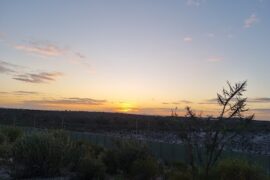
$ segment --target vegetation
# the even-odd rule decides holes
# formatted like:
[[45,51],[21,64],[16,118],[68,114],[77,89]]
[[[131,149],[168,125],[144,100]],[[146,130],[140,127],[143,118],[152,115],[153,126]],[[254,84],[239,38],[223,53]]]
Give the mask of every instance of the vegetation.
[[13,148],[12,147],[13,159],[13,176],[17,178],[27,178],[39,176],[50,177],[60,175],[62,168],[65,168],[66,164],[64,164],[65,156],[69,145],[62,141],[62,138],[54,137],[53,134],[47,133],[35,133],[30,135],[26,135],[14,143]]
[[[99,146],[91,144],[87,142],[70,138],[68,133],[62,130],[57,131],[35,132],[28,134],[23,134],[17,138],[14,142],[8,140],[8,138],[0,130],[0,149],[1,159],[6,159],[0,166],[8,169],[12,177],[16,179],[25,178],[50,177],[70,177],[74,179],[142,179],[149,180],[159,178],[172,180],[176,179],[191,180],[199,180],[205,177],[204,175],[203,166],[198,166],[196,172],[192,170],[191,166],[187,163],[170,163],[168,164],[163,161],[158,159],[152,155],[145,144],[129,140],[121,141],[116,141],[112,148],[106,149]],[[259,179],[265,179],[266,177],[263,171],[256,166],[250,165],[247,161],[234,159],[219,161],[215,167],[209,172],[208,180],[219,179],[223,180],[236,178],[240,180]]]
[[126,176],[133,175],[131,176],[145,177],[150,178],[156,176],[158,171],[158,166],[157,162],[151,154],[150,152],[145,145],[140,144],[133,141],[123,141],[121,142],[116,142],[113,148],[108,150],[105,154],[103,159],[107,167],[107,172],[112,175],[117,174],[122,174]]
[[[210,117],[205,121],[203,123],[204,125],[200,126],[203,122],[200,122],[202,118],[198,116],[192,111],[190,107],[187,107],[187,118],[188,123],[186,123],[181,134],[181,138],[185,143],[188,150],[189,165],[192,169],[194,175],[199,168],[198,167],[202,167],[202,172],[204,175],[204,179],[209,179],[209,175],[212,169],[216,164],[220,158],[223,152],[225,147],[233,140],[246,128],[248,123],[254,118],[254,115],[248,116],[244,116],[244,112],[248,111],[246,104],[247,98],[243,97],[243,94],[246,90],[246,81],[242,83],[236,83],[233,87],[228,81],[228,90],[223,88],[222,94],[217,94],[217,99],[218,103],[221,107],[221,111],[219,116],[215,117]],[[233,120],[238,121],[237,125],[234,129],[234,131],[227,127],[225,121],[231,121]]]
[[217,167],[214,169],[213,176],[214,179],[226,180],[230,179],[231,180],[262,180],[266,179],[266,177],[263,172],[262,169],[257,166],[253,164],[251,164],[245,160],[239,159],[226,159],[218,163]]

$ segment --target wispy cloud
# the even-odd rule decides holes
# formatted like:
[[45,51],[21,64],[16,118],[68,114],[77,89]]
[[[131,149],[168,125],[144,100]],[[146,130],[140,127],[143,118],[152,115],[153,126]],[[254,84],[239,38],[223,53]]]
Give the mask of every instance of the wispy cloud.
[[218,104],[217,99],[218,98],[214,98],[210,99],[207,99],[202,102],[201,102],[197,104],[206,105]]
[[16,72],[17,67],[18,68],[20,68],[22,67],[11,63],[5,62],[7,61],[1,61],[0,59],[0,73],[4,73],[8,74]]
[[62,55],[65,53],[65,49],[59,47],[54,44],[50,43],[33,42],[29,42],[31,43],[20,45],[15,45],[16,50],[17,49],[28,53],[33,54],[49,57],[54,57]]
[[193,38],[189,36],[185,36],[187,37],[184,37],[183,41],[189,43],[191,43],[193,40]]
[[187,5],[192,6],[199,6],[206,0],[188,0],[186,1]]
[[74,52],[73,54],[74,55],[69,58],[70,63],[83,66],[85,68],[90,72],[93,73],[91,72],[95,72],[94,71],[91,65],[88,61],[86,56],[78,52]]
[[162,104],[167,105],[174,105],[187,104],[192,104],[192,102],[187,100],[179,100],[181,101],[167,102],[162,102]]
[[38,95],[41,93],[34,91],[14,91],[10,92],[0,92],[0,94],[5,95],[10,95],[23,96],[34,95]]
[[[270,103],[270,97],[261,97],[257,98],[248,98],[247,101],[249,103]],[[198,103],[201,104],[217,104],[217,98],[211,98],[213,99],[209,99],[202,101],[204,102]],[[237,99],[231,99],[234,101]]]
[[270,98],[268,97],[261,97],[257,98],[252,98],[248,99],[248,102],[253,103],[270,103]]
[[30,83],[46,83],[51,81],[55,81],[58,77],[63,75],[62,73],[58,72],[43,72],[39,73],[36,73],[38,74],[32,73],[19,74],[12,78],[16,80],[25,82]]
[[219,62],[223,60],[223,57],[217,56],[212,56],[208,58],[207,61],[210,62]]
[[248,28],[252,27],[255,23],[257,23],[259,19],[257,18],[256,14],[253,13],[253,14],[244,21],[244,28]]
[[30,95],[37,95],[41,93],[34,91],[13,91],[15,92],[11,92],[15,95],[21,96]]
[[47,72],[31,73],[23,71],[20,70],[25,68],[25,67],[13,64],[3,61],[0,60],[0,73],[9,75],[13,78],[12,79],[29,83],[46,83],[52,81],[54,81],[59,77],[63,75],[61,72]]
[[79,58],[83,59],[87,57],[86,56],[78,52],[73,53]]
[[100,100],[89,98],[83,98],[75,97],[71,97],[71,98],[53,99],[43,100],[39,100],[23,101],[23,103],[30,104],[34,104],[39,106],[43,105],[44,106],[48,105],[47,106],[64,105],[90,105],[88,106],[97,105],[102,105],[106,103],[108,101],[104,100]]
[[0,62],[0,73],[6,74],[14,72],[10,67],[3,62]]

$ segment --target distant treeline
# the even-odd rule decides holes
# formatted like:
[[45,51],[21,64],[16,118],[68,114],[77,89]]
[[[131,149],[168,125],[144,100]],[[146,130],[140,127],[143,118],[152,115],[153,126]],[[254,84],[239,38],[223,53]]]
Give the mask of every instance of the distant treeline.
[[[0,108],[0,123],[4,124],[20,126],[25,126],[41,128],[62,128],[70,130],[81,131],[89,131],[93,132],[102,131],[136,131],[134,130],[143,131],[175,131],[181,131],[182,128],[188,120],[188,118],[182,117],[159,116],[139,115],[116,113],[94,112],[68,111],[54,111],[36,110],[16,109],[12,109]],[[254,121],[248,130],[255,131],[270,131],[270,122],[264,121]],[[230,120],[229,122],[225,122],[232,128],[238,123],[238,120]],[[202,118],[201,127],[203,127],[206,120]]]

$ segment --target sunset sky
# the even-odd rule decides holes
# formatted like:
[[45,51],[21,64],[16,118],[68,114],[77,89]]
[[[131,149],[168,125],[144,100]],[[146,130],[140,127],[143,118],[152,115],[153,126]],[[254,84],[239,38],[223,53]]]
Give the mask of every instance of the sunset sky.
[[170,109],[178,106],[178,114],[183,115],[185,106],[190,106],[198,112],[204,115],[214,114],[220,109],[213,100],[226,84],[227,80],[233,83],[248,80],[247,93],[249,109],[256,114],[256,119],[270,120],[270,0],[115,0],[46,0],[0,0],[0,107],[65,110],[102,111],[143,114],[170,115]]

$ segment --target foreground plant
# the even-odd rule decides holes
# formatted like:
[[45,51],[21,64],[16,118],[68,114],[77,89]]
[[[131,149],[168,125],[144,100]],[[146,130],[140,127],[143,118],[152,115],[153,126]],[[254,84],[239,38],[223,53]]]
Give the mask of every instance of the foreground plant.
[[68,167],[69,163],[67,160],[67,156],[69,155],[70,149],[72,146],[73,142],[61,132],[57,133],[43,133],[39,132],[24,136],[16,141],[12,148],[13,165],[12,170],[12,175],[16,178],[46,177],[50,177],[60,175],[62,170]]
[[[192,111],[190,107],[187,107],[187,121],[185,125],[181,134],[181,138],[187,146],[187,148],[189,163],[193,171],[193,175],[197,171],[199,166],[204,168],[200,171],[203,175],[204,179],[208,179],[210,171],[220,158],[226,146],[239,134],[254,117],[254,115],[249,116],[245,116],[244,113],[248,111],[246,104],[247,98],[242,96],[246,89],[247,82],[245,81],[243,82],[232,85],[228,82],[228,89],[223,89],[221,94],[217,94],[217,103],[221,106],[221,110],[219,116],[215,117],[211,117],[203,118],[197,115]],[[233,121],[237,121],[237,127],[230,126]]]

